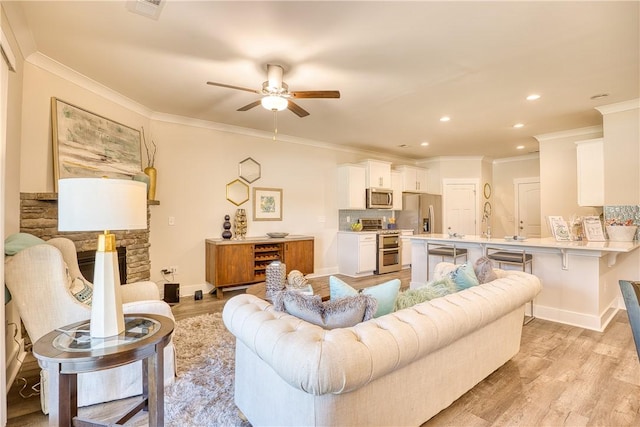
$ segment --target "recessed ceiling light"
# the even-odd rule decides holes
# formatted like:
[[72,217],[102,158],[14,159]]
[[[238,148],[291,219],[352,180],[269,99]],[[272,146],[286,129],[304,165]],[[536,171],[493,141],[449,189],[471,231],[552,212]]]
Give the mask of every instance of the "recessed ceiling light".
[[541,96],[537,94],[532,94],[526,97],[526,99],[530,101],[539,99]]
[[607,93],[600,93],[602,94],[597,94],[590,97],[591,100],[595,100],[601,98],[607,97],[610,95]]
[[424,146],[428,146],[429,144],[429,142],[424,141],[426,142],[421,142],[421,144],[419,145]]
[[521,150],[525,148],[525,147],[524,145],[520,145],[516,147],[516,149]]
[[515,128],[520,128],[524,127],[524,124],[522,123],[517,123],[512,126]]
[[444,116],[440,118],[440,121],[443,122],[447,122],[451,120],[452,119],[448,116]]

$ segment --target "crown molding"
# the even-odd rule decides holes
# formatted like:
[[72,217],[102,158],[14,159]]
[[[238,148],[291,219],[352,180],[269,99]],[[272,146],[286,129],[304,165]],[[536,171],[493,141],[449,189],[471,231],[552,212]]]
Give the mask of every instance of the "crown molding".
[[595,109],[599,111],[602,115],[608,114],[626,111],[636,109],[640,109],[640,98],[622,102],[595,107]]
[[492,163],[495,164],[493,165],[498,164],[514,162],[532,160],[538,160],[539,158],[539,153],[531,153],[524,155],[520,156],[516,156],[504,158],[494,159]]
[[533,136],[540,142],[570,137],[587,135],[588,134],[595,134],[599,133],[602,134],[604,128],[600,125],[596,125],[598,126],[593,126],[575,129],[557,132],[538,135]]

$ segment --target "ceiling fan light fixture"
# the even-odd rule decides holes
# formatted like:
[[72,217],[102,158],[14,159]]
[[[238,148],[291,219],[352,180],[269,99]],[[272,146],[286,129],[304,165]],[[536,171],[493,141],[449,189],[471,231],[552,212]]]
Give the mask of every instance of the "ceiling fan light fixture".
[[272,111],[281,111],[285,110],[288,106],[288,100],[279,96],[270,95],[262,98],[261,101],[261,105],[266,109]]

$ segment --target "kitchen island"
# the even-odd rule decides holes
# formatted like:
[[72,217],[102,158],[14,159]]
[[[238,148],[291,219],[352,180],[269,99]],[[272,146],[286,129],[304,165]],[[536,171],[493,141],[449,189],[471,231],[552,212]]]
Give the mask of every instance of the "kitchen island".
[[[427,243],[455,244],[457,248],[468,250],[468,261],[471,263],[487,253],[487,249],[522,250],[533,256],[533,274],[540,278],[544,288],[534,301],[535,317],[599,331],[603,331],[616,313],[623,306],[618,285],[619,279],[640,280],[640,251],[635,250],[640,247],[640,242],[597,242],[581,241],[559,242],[552,238],[529,238],[522,241],[502,238],[488,238],[477,236],[451,237],[445,234],[422,234],[411,236],[412,260],[412,284],[427,283],[427,262],[431,273],[441,258],[427,255]],[[503,268],[517,268],[511,265]]]

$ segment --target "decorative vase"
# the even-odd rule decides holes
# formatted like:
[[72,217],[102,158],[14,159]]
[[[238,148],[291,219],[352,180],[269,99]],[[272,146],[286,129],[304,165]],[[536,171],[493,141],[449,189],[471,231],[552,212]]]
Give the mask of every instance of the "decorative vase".
[[234,219],[235,239],[238,240],[244,240],[247,230],[247,220],[246,216],[245,209],[237,209],[236,214]]
[[148,196],[148,200],[155,200],[156,186],[157,174],[157,170],[153,167],[152,166],[144,168],[144,173],[149,176]]
[[265,275],[266,297],[272,297],[275,293],[284,289],[286,285],[286,265],[279,260],[275,260],[269,264],[266,268]]
[[230,216],[225,214],[224,219],[223,227],[224,231],[222,233],[222,238],[227,240],[232,238],[232,232],[229,230],[231,229]]

